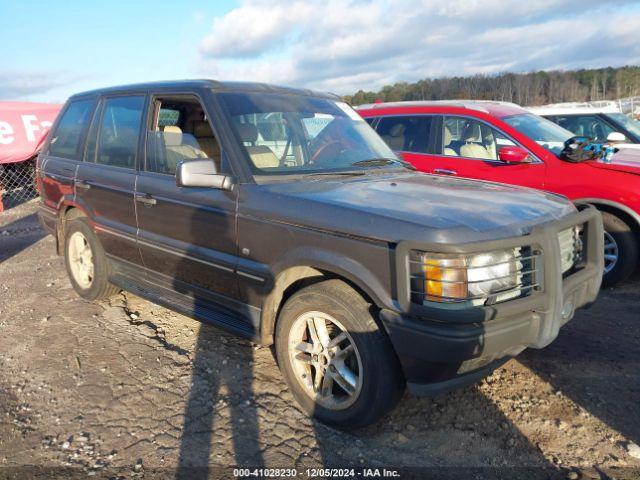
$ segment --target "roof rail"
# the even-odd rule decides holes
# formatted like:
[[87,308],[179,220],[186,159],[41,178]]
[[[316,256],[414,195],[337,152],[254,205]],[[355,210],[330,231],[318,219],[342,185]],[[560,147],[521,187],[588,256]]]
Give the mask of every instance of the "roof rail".
[[453,100],[425,100],[407,101],[389,102],[364,104],[354,107],[356,110],[363,109],[387,108],[392,107],[406,107],[437,106],[441,105],[446,106],[453,106],[482,111],[488,114],[488,111],[482,105],[507,105],[516,107],[520,106],[512,102],[485,100],[479,100],[455,99]]
[[621,107],[618,101],[608,100],[600,100],[602,101],[580,102],[566,102],[549,104],[538,106],[527,106],[528,109],[542,110],[547,109],[551,110],[554,109],[570,110],[575,109],[586,109],[601,110],[611,112],[615,111],[620,113]]

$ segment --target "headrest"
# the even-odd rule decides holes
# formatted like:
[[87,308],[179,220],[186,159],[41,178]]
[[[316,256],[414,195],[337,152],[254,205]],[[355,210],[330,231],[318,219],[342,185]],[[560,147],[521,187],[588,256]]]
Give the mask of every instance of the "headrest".
[[445,146],[450,144],[452,140],[452,134],[448,126],[446,125],[444,125],[444,144]]
[[166,146],[177,146],[182,145],[182,130],[177,126],[165,126],[163,132],[164,141]]
[[464,133],[464,141],[469,142],[481,142],[481,131],[479,123],[472,123],[466,125]]
[[204,121],[198,121],[193,124],[194,137],[213,137],[213,133],[211,128],[208,122]]
[[242,123],[240,124],[236,124],[239,135],[242,142],[255,143],[258,138],[258,131],[255,125],[248,123]]
[[404,134],[406,127],[404,124],[395,124],[389,131],[389,135],[392,137],[398,137]]

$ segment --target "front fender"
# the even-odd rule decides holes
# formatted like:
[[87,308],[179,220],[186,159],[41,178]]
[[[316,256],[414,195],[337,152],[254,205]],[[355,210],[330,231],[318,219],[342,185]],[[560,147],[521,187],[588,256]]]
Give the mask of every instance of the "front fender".
[[314,248],[299,247],[288,252],[285,257],[276,260],[271,267],[272,274],[275,278],[282,272],[292,267],[301,266],[311,267],[321,271],[331,273],[347,280],[359,288],[380,308],[393,308],[393,301],[389,291],[383,285],[382,281],[365,266],[346,255],[333,251]]
[[388,291],[377,276],[362,264],[347,256],[332,251],[307,247],[299,247],[289,251],[286,255],[276,260],[269,269],[261,275],[264,280],[264,297],[261,310],[261,341],[264,345],[272,343],[278,313],[283,301],[284,292],[292,285],[300,281],[329,275],[341,278],[349,282],[362,292],[379,308],[388,308],[394,303]]

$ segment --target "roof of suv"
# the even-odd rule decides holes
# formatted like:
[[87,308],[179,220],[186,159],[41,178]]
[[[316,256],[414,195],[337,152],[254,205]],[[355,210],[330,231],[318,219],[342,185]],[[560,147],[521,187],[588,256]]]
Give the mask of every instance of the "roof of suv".
[[514,103],[497,101],[471,100],[440,100],[436,101],[410,101],[392,102],[368,104],[357,106],[356,110],[360,111],[364,110],[387,109],[405,108],[418,109],[425,108],[423,109],[454,107],[474,110],[483,112],[498,117],[526,113],[525,109]]
[[240,82],[220,81],[209,79],[196,79],[192,80],[182,80],[153,82],[107,87],[79,93],[72,96],[74,97],[79,96],[118,93],[123,93],[131,91],[151,90],[190,89],[211,89],[217,91],[242,92],[280,93],[284,94],[309,96],[329,98],[335,100],[340,98],[337,95],[329,93],[305,89],[295,88],[255,82]]

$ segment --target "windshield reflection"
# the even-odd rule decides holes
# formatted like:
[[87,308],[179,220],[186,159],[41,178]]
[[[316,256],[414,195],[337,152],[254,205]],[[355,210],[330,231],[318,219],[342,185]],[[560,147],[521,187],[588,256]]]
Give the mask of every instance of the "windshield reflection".
[[245,152],[253,172],[256,176],[326,174],[377,169],[406,168],[387,145],[363,119],[347,104],[337,99],[288,94],[242,93],[219,93],[219,97],[237,138]]
[[575,136],[573,133],[563,128],[549,120],[531,113],[525,113],[504,117],[503,120],[508,124],[522,133],[535,141],[540,145],[557,155],[561,153],[567,140]]

